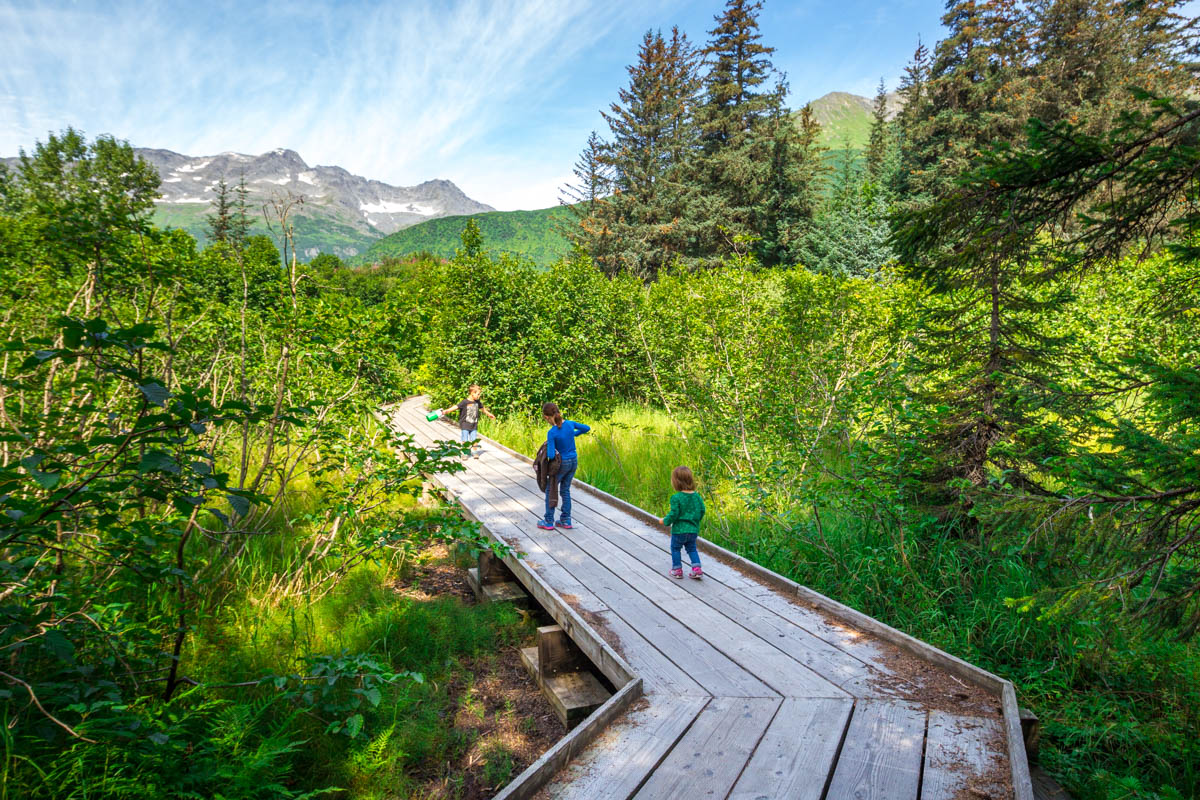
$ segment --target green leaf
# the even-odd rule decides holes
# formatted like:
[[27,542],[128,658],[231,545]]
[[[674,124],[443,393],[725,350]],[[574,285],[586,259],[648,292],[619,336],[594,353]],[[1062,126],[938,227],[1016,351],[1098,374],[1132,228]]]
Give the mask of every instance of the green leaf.
[[60,631],[51,629],[43,637],[43,641],[50,651],[61,661],[68,663],[73,662],[75,648],[72,642],[64,635]]
[[155,381],[137,386],[148,402],[159,407],[164,407],[167,400],[171,397],[171,393],[163,386]]
[[250,501],[246,498],[240,495],[229,493],[226,497],[236,515],[244,517],[249,513],[251,505]]
[[156,471],[172,474],[180,474],[181,470],[175,459],[168,452],[157,450],[150,450],[145,453],[139,464],[139,473],[143,474]]
[[356,738],[362,730],[364,722],[363,714],[354,714],[346,720],[346,733],[352,738]]

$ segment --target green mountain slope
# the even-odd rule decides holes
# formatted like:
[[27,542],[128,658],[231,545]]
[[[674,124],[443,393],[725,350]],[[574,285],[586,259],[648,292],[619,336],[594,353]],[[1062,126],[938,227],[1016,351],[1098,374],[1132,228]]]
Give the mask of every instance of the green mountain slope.
[[[854,150],[865,149],[868,143],[873,119],[874,99],[845,92],[831,92],[811,102],[810,107],[815,118],[821,126],[820,143],[831,150]],[[897,93],[888,93],[885,106],[887,120],[893,119],[902,107],[902,99]]]
[[[332,252],[347,258],[365,252],[379,237],[356,229],[331,216],[323,215],[298,215],[293,218],[293,223],[299,259],[306,261],[321,252]],[[210,205],[201,203],[182,203],[156,204],[153,220],[156,226],[183,229],[195,237],[201,246],[207,246],[209,229],[205,217],[213,211]],[[261,213],[255,213],[252,218],[251,234],[269,234]]]
[[418,252],[428,252],[438,257],[451,258],[460,244],[461,234],[468,220],[474,218],[481,231],[488,251],[514,253],[528,258],[543,266],[553,263],[569,252],[569,245],[557,228],[558,224],[571,219],[570,211],[564,205],[531,211],[488,212],[464,216],[445,217],[424,222],[389,235],[373,243],[359,261],[370,263],[386,257],[399,257]]
[[865,148],[869,140],[872,121],[871,102],[866,98],[843,92],[832,92],[813,101],[810,105],[814,116],[821,126],[821,144],[832,149],[860,149]]

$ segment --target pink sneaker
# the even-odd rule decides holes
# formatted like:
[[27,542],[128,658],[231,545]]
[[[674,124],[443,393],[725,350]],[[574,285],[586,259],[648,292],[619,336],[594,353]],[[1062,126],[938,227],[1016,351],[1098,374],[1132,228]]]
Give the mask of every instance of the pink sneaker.
[[683,577],[683,572],[682,568],[672,568],[670,571],[670,575],[675,578],[680,579]]
[[700,566],[693,566],[690,575],[691,578],[695,579],[699,579],[703,577],[703,573]]

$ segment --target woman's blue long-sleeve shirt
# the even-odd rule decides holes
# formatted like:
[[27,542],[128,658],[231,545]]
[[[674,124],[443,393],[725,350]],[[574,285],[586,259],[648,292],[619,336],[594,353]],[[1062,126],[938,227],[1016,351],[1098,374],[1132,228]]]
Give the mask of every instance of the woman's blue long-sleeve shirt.
[[552,426],[547,433],[547,459],[553,459],[557,453],[564,458],[572,458],[577,457],[575,442],[575,437],[587,433],[591,427],[568,419],[564,421],[561,427]]

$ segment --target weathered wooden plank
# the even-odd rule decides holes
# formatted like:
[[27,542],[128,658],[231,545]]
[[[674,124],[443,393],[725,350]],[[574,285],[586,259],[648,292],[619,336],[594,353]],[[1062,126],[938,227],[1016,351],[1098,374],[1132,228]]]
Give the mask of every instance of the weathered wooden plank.
[[689,727],[709,701],[707,697],[679,697],[654,701],[642,708],[629,712],[625,717],[599,736],[546,787],[546,795],[553,800],[627,800],[650,775]]
[[616,719],[628,710],[641,696],[641,679],[636,679],[626,684],[599,709],[555,744],[507,785],[493,800],[525,800],[531,797],[540,789],[560,770],[571,762],[572,758],[587,748]]
[[[753,631],[760,637],[824,678],[856,697],[877,697],[881,693],[875,688],[874,679],[887,674],[866,664],[862,660],[816,636],[791,620],[767,609],[752,598],[737,592],[713,577],[721,570],[706,564],[706,579],[699,581],[687,580],[675,582],[680,590]],[[623,535],[592,520],[584,527],[594,530],[611,544],[653,569],[655,565],[662,566],[668,563],[666,548],[659,549],[639,536]]]
[[575,671],[584,666],[585,658],[559,625],[542,626],[537,629],[537,643],[539,674],[542,678],[560,671]]
[[507,602],[519,607],[528,609],[534,603],[518,581],[514,580],[509,582],[484,584],[481,588],[483,599],[487,602]]
[[729,800],[770,800],[774,798],[787,798],[791,800],[821,800],[845,732],[853,704],[852,700],[787,698],[783,703],[729,796]]
[[1030,769],[1033,788],[1033,795],[1036,800],[1073,800],[1063,787],[1039,766],[1035,764]]
[[1033,800],[1033,785],[1021,730],[1020,714],[1013,683],[1003,680],[1001,688],[1001,697],[1010,768],[1014,790],[1015,800]]
[[706,697],[712,696],[683,669],[615,614],[607,611],[588,615],[588,620],[626,659],[643,680],[646,695],[664,694]]
[[572,728],[598,708],[612,695],[584,665],[574,671],[547,671],[545,662],[541,659],[538,646],[520,649],[520,655],[523,665],[541,689],[565,727]]
[[542,682],[545,693],[563,724],[568,728],[575,726],[603,704],[610,695],[591,672],[579,671],[561,673],[544,677]]
[[698,797],[726,797],[779,709],[781,701],[777,699],[725,697],[713,699],[697,717],[694,723],[634,796],[639,800],[692,800]]
[[828,793],[829,798],[854,798],[858,800],[913,800],[917,797],[920,780],[926,717],[922,709],[904,702],[858,701],[849,724]]
[[[982,782],[996,760],[1004,754],[997,751],[997,744],[1003,744],[1004,731],[1000,720],[992,718],[965,717],[934,709],[929,713],[921,794],[922,800],[951,800],[962,795],[970,785],[979,799],[1007,800],[1007,790],[1000,786],[989,786]],[[1006,769],[1001,772],[1004,778],[1008,778]]]

